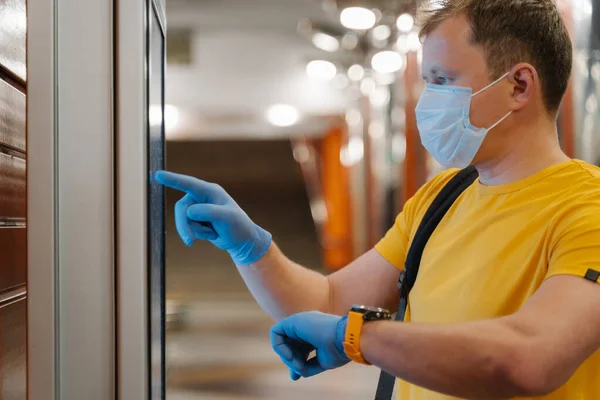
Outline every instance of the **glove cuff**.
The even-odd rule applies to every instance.
[[[348,317],[344,315],[338,322],[335,329],[334,340],[335,347],[340,357],[347,362],[352,361],[346,354],[344,348],[345,335],[347,327],[347,321]]]
[[[256,234],[253,241],[246,244],[238,251],[234,254],[230,254],[234,263],[238,266],[245,266],[256,262],[262,258],[268,251],[272,242],[272,234],[255,224]]]

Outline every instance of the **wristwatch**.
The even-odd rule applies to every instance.
[[[362,305],[354,305],[348,313],[348,317],[344,343],[344,350],[347,356],[353,361],[367,365],[372,365],[363,358],[360,349],[360,337],[363,325],[365,322],[385,320],[391,320],[392,316],[388,310],[381,308],[369,307]]]

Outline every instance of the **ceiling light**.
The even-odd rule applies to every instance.
[[[341,43],[342,47],[347,50],[352,50],[356,48],[358,44],[359,40],[358,36],[353,32],[347,32],[342,38]]]
[[[335,65],[329,61],[319,60],[315,60],[310,62],[309,62],[306,68],[306,72],[309,77],[313,79],[323,81],[327,81],[331,80],[335,77],[337,73],[337,69]]]
[[[408,34],[407,41],[407,45],[409,50],[415,52],[421,49],[422,44],[419,37],[418,33],[414,32],[412,32]]]
[[[348,87],[349,83],[349,78],[344,74],[337,74],[333,80],[333,85],[336,89],[341,90],[342,90]]]
[[[342,164],[346,167],[350,167],[359,163],[363,159],[364,155],[364,143],[362,138],[358,137],[351,137],[347,145],[343,147],[340,153],[340,160]]]
[[[408,36],[405,34],[403,34],[398,36],[396,43],[396,49],[401,53],[407,54],[410,50],[408,44]]]
[[[370,100],[371,104],[375,107],[382,107],[388,104],[390,100],[390,95],[389,91],[385,88],[381,87],[372,92],[370,96]]]
[[[392,135],[392,156],[394,161],[398,163],[404,161],[406,154],[406,139],[405,135],[400,133]]]
[[[297,123],[299,119],[299,114],[298,110],[294,107],[290,105],[284,104],[278,104],[270,107],[267,112],[267,118],[269,122],[273,125],[281,127],[286,127],[291,126]]]
[[[378,85],[388,85],[392,84],[396,81],[396,77],[394,73],[390,73],[384,74],[377,73],[376,75],[375,73],[375,80]]]
[[[303,144],[298,144],[300,145],[295,146],[293,150],[293,156],[296,161],[301,164],[308,162],[311,158],[311,154],[309,149],[307,145]]]
[[[351,66],[348,70],[348,77],[353,81],[359,81],[363,79],[365,73],[364,68],[360,65],[356,64]]]
[[[366,78],[362,80],[360,88],[361,93],[365,96],[369,96],[375,89],[376,85],[375,81],[371,78]]]
[[[389,38],[391,34],[391,30],[389,26],[385,25],[379,25],[373,29],[373,38],[380,41],[383,41]]]
[[[378,72],[383,74],[392,73],[400,70],[405,67],[405,57],[399,53],[394,51],[383,51],[374,55],[371,61],[372,66],[374,70]]]
[[[374,139],[380,139],[384,137],[386,132],[385,127],[385,125],[380,121],[372,121],[369,125],[368,130],[369,136]]]
[[[339,50],[340,45],[338,41],[335,37],[326,34],[324,33],[318,32],[313,35],[312,40],[313,44],[318,48],[325,51],[330,52],[335,52]]]
[[[347,110],[346,114],[346,118],[345,118],[348,125],[353,126],[359,126],[362,122],[362,116],[359,110],[354,108],[350,108],[352,109]]]
[[[342,25],[349,29],[362,30],[366,30],[371,28],[375,25],[376,21],[376,16],[374,12],[368,9],[361,7],[349,7],[342,10],[340,17],[340,21]]]
[[[414,26],[414,19],[412,15],[406,13],[399,16],[396,22],[396,25],[399,31],[404,32],[410,32]]]

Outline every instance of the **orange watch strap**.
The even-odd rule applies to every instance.
[[[345,335],[344,346],[344,350],[347,356],[353,361],[367,365],[372,365],[366,361],[362,355],[360,349],[360,336],[364,322],[363,318],[363,314],[351,311],[348,314],[348,320]]]

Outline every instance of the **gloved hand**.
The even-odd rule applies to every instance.
[[[344,351],[343,346],[348,317],[342,317],[316,312],[306,312],[291,316],[277,323],[271,330],[271,341],[273,348],[283,361],[290,369],[290,375],[293,380],[297,380],[302,377],[308,378],[328,370],[338,368],[350,362]],[[312,350],[316,350],[316,356],[308,360],[308,358]]]
[[[228,252],[233,260],[238,265],[247,265],[257,261],[267,252],[272,241],[272,235],[254,223],[248,216],[220,186],[191,177],[158,170],[155,175],[156,181],[162,185],[187,193],[175,206],[175,220],[178,234],[187,246],[191,246],[195,239],[208,240],[217,247]]]

